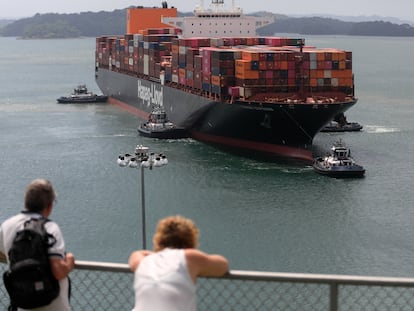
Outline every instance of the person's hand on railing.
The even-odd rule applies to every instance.
[[[0,262],[2,263],[6,263],[7,261],[7,259],[4,253],[0,252]]]

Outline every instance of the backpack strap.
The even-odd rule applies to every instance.
[[[17,311],[18,309],[11,301],[10,304],[7,309],[7,311]]]
[[[24,222],[24,228],[30,223],[34,221],[39,221],[41,226],[41,229],[44,233],[45,237],[45,242],[48,248],[52,247],[56,242],[56,239],[52,234],[48,233],[45,227],[45,224],[51,220],[42,216],[38,218],[33,217]]]

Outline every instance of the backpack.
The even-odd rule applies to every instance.
[[[59,283],[53,275],[50,267],[50,263],[48,255],[48,249],[56,243],[55,237],[45,231],[44,224],[50,220],[43,218],[31,218],[24,223],[24,229],[17,232],[8,254],[9,258],[9,270],[3,274],[3,278],[6,289],[9,294],[12,308],[20,307],[26,309],[32,309],[50,304],[59,294],[60,289]]]

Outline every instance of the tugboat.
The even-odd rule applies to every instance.
[[[363,177],[365,173],[365,169],[360,165],[356,164],[355,160],[351,156],[350,149],[345,146],[341,141],[339,141],[331,147],[331,154],[327,156],[323,157],[319,157],[315,159],[313,166],[314,170],[318,173],[324,175],[337,178],[345,178],[349,177],[358,178]]]
[[[106,102],[108,98],[108,96],[102,95],[98,95],[88,91],[86,85],[78,85],[69,96],[63,96],[57,99],[58,104],[59,103],[91,103]]]
[[[342,125],[335,121],[331,121],[323,128],[322,128],[321,132],[353,132],[360,131],[363,127],[363,126],[356,122],[347,122],[346,124]]]
[[[150,114],[147,122],[141,123],[137,130],[138,130],[139,134],[146,137],[162,139],[176,139],[189,137],[188,131],[184,128],[178,127],[173,123],[168,120],[165,110],[160,107],[155,107]]]
[[[363,127],[363,126],[356,122],[348,122],[344,114],[340,113],[331,121],[321,129],[321,132],[351,132],[360,131]]]
[[[321,129],[321,132],[355,132],[360,131],[363,127],[363,126],[356,122],[348,122],[345,124],[341,124],[336,121],[332,120],[325,127]]]

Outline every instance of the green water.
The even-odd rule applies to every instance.
[[[171,214],[181,214],[194,219],[201,229],[200,246],[207,251],[221,253],[229,258],[232,269],[249,270],[374,275],[413,276],[414,197],[413,193],[414,154],[414,62],[412,56],[414,39],[404,38],[332,37],[317,36],[306,38],[309,45],[336,47],[353,51],[355,77],[359,102],[347,114],[349,120],[361,123],[365,127],[361,133],[319,134],[315,139],[315,150],[320,153],[327,151],[332,143],[341,138],[350,147],[356,160],[367,169],[366,178],[357,180],[336,180],[315,174],[311,168],[260,162],[227,154],[193,140],[159,141],[137,136],[136,128],[141,120],[115,107],[104,104],[86,105],[58,105],[55,98],[70,92],[78,83],[85,83],[93,92],[99,92],[94,80],[94,38],[62,40],[17,40],[13,38],[0,38],[0,156],[1,180],[0,219],[4,219],[22,208],[24,187],[32,178],[47,177],[55,184],[59,199],[52,218],[60,223],[65,236],[68,250],[73,251],[79,260],[95,260],[125,263],[132,250],[141,246],[140,170],[117,167],[116,160],[118,154],[133,151],[136,144],[144,144],[154,151],[166,153],[170,162],[166,167],[145,171],[145,183],[148,241],[158,219]]]

